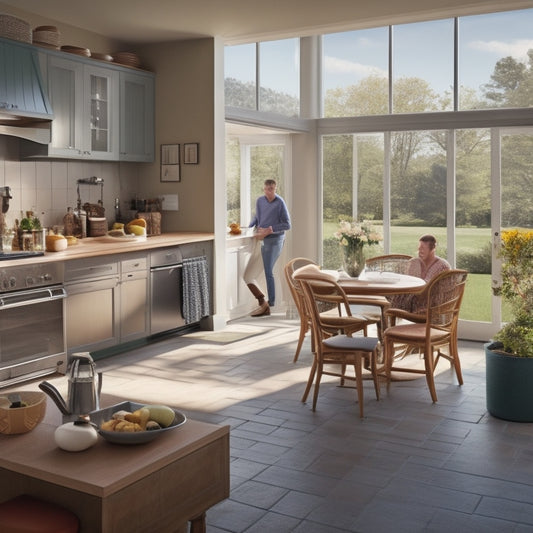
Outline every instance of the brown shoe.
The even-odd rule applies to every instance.
[[[266,301],[262,304],[251,313],[251,316],[254,317],[265,316],[270,315],[270,309],[269,305]]]

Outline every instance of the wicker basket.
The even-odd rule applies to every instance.
[[[2,37],[27,43],[32,43],[32,32],[30,24],[24,20],[11,15],[2,13],[0,16],[0,37]]]
[[[45,26],[41,26],[34,29],[33,32],[33,43],[39,45],[45,46],[56,49],[59,49],[60,43],[60,33],[56,28],[52,27]]]
[[[157,212],[138,212],[136,216],[145,220],[146,220],[146,226],[147,236],[160,235],[161,233],[161,213]]]
[[[107,235],[106,234],[108,230],[108,226],[106,218],[102,218],[88,217],[88,237],[95,237]]]

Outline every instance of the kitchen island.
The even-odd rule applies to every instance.
[[[150,443],[127,446],[107,443],[100,436],[96,445],[82,452],[67,452],[58,448],[54,440],[54,431],[61,423],[61,414],[47,398],[47,412],[44,420],[31,432],[19,435],[0,435],[0,445],[3,451],[0,458],[0,472],[3,481],[0,487],[0,503],[23,493],[64,506],[79,517],[82,532],[92,533],[183,532],[190,521],[192,533],[205,531],[205,513],[212,506],[229,496],[229,426],[219,426],[192,420],[173,430],[166,432]],[[108,395],[104,400],[105,405],[117,404],[122,400]]]

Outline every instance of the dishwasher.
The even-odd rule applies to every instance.
[[[151,307],[150,334],[155,335],[185,326],[185,321],[182,310],[182,286],[183,258],[179,246],[167,249],[151,252],[150,280],[151,288]]]
[[[191,319],[191,302],[198,302],[202,299],[206,316],[212,312],[210,301],[212,300],[212,291],[208,279],[206,281],[208,296],[203,293],[201,299],[196,292],[187,287],[187,276],[183,266],[189,267],[191,262],[204,261],[208,271],[211,269],[213,260],[213,250],[211,241],[204,242],[190,243],[158,250],[152,251],[151,255],[150,272],[151,313],[150,328],[151,336],[175,330],[200,327],[200,314],[195,318]]]

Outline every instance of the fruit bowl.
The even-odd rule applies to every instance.
[[[91,422],[95,424],[98,428],[98,433],[107,441],[114,444],[133,445],[146,443],[152,441],[164,433],[177,428],[184,424],[187,421],[185,415],[179,411],[175,410],[175,417],[173,422],[167,427],[155,430],[148,430],[130,433],[126,432],[106,431],[100,429],[101,424],[110,419],[115,412],[122,410],[132,412],[143,407],[144,404],[126,401],[106,408],[94,411],[89,414]]]
[[[7,400],[8,393],[0,396],[7,399],[1,402],[0,407],[0,433],[5,434],[19,434],[26,433],[32,430],[43,420],[46,410],[46,393],[38,391],[15,391],[8,394],[19,394],[21,400],[27,406],[10,408],[11,401]]]

